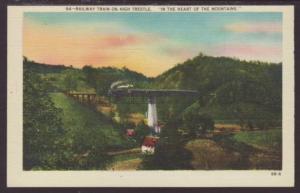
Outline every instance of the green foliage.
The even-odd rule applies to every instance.
[[[271,130],[261,131],[241,132],[234,135],[234,138],[236,141],[243,142],[249,145],[252,145],[259,148],[259,147],[263,149],[271,149],[277,151],[281,151],[282,147],[282,130],[280,129],[273,129]]]
[[[211,116],[207,114],[202,113],[201,110],[200,105],[193,105],[186,109],[182,115],[182,121],[183,123],[182,127],[189,135],[194,136],[198,136],[207,133],[207,131],[215,129],[214,128],[214,122]]]
[[[116,81],[125,80],[135,83],[140,82],[139,84],[143,84],[141,83],[148,80],[147,79],[144,75],[130,70],[124,67],[125,68],[120,69],[109,67],[98,68],[94,68],[90,66],[84,66],[83,69],[82,69],[86,76],[86,80],[91,87],[95,88],[96,92],[100,95],[107,95],[108,92],[112,83]]]
[[[68,67],[61,65],[52,65],[40,64],[26,59],[23,64],[25,68],[29,70],[33,73],[39,74],[44,84],[47,84],[47,90],[50,92],[60,92],[79,91],[83,92],[86,91],[95,91],[92,87],[87,84],[85,75],[80,69],[76,69],[72,67]]]
[[[24,83],[23,108],[23,149],[24,159],[23,166],[26,171],[34,167],[55,168],[63,158],[63,153],[60,149],[60,147],[63,142],[62,135],[64,135],[64,131],[60,117],[61,113],[62,113],[60,109],[56,108],[47,93],[47,86],[38,75],[25,68],[24,71],[24,78],[23,85]]]
[[[135,131],[135,135],[131,137],[128,138],[131,144],[127,147],[133,147],[140,146],[142,143],[145,136],[149,134],[150,130],[150,128],[142,121],[136,125],[132,122],[126,121],[120,124],[120,129],[125,136],[126,134],[126,130],[128,129],[132,129]]]
[[[74,71],[72,70],[68,70],[67,72],[66,70],[66,75],[64,79],[65,86],[67,90],[68,91],[72,91],[76,90],[77,86],[77,84],[76,80],[77,80],[75,76],[76,75]]]
[[[218,135],[214,136],[213,140],[222,147],[222,149],[226,150],[226,153],[231,152],[237,152],[233,154],[239,155],[240,158],[235,161],[237,162],[231,162],[227,168],[238,169],[269,169],[273,170],[275,169],[280,170],[282,167],[282,129],[272,129],[270,130],[246,131],[239,132],[234,134],[222,135]]]
[[[186,142],[186,139],[182,137],[178,130],[178,126],[182,123],[177,119],[169,122],[163,129],[157,147],[156,147],[154,155],[146,155],[143,160],[142,165],[142,169],[150,170],[157,169],[165,170],[186,169],[191,169],[190,161],[192,157],[191,153],[184,148]]]
[[[122,101],[116,101],[117,109],[117,110],[119,114],[119,116],[122,122],[126,122],[128,121],[129,115],[132,111],[131,112],[132,105],[130,104],[122,103]]]
[[[214,120],[218,119],[231,120],[237,120],[243,127],[252,129],[259,128],[263,129],[279,126],[282,115],[282,64],[276,64],[264,63],[256,61],[248,62],[225,57],[212,57],[201,54],[196,57],[174,67],[155,78],[148,78],[141,74],[125,68],[120,69],[108,67],[98,68],[86,66],[82,69],[77,69],[70,67],[39,64],[24,58],[24,169],[102,169],[111,161],[111,157],[106,155],[106,151],[132,147],[139,143],[148,130],[146,125],[142,123],[135,127],[137,135],[129,140],[124,135],[122,131],[125,127],[106,118],[101,114],[81,105],[62,94],[51,94],[51,100],[48,95],[49,92],[83,91],[96,91],[98,95],[106,95],[113,81],[126,80],[137,88],[180,89],[194,89],[200,92],[200,98],[194,98],[186,96],[178,97],[164,97],[157,99],[159,120],[167,124],[162,129],[161,137],[154,156],[146,156],[143,163],[144,169],[190,169],[189,161],[192,155],[184,148],[187,139],[182,135],[182,131],[190,134],[189,138],[200,135],[213,128]],[[147,107],[146,101],[142,101],[138,104],[118,99],[112,103],[117,104],[117,110],[122,122],[126,122],[129,113],[137,112],[144,113]],[[255,135],[252,139],[242,136],[236,136],[238,140],[254,141]],[[261,137],[261,141],[267,139]]]
[[[142,86],[142,87],[147,85],[148,78],[141,74],[130,70],[124,67],[125,68],[120,69],[108,67],[98,68],[94,68],[90,66],[83,67],[83,71],[86,77],[86,81],[90,86],[94,88],[99,95],[106,96],[109,90],[112,83],[116,81],[125,80],[132,83],[136,86]],[[110,102],[116,103],[117,107],[118,114],[121,119],[121,121],[126,122],[130,113],[140,112],[142,113],[146,111],[146,106],[143,104],[134,103],[125,98],[119,98]]]
[[[191,152],[185,149],[185,145],[188,140],[195,138],[204,134],[208,131],[214,129],[214,122],[210,116],[201,112],[201,109],[199,104],[193,105],[188,108],[178,117],[174,118],[170,121],[163,127],[160,139],[154,155],[146,156],[143,162],[143,169],[162,169],[166,170],[173,169],[191,169],[190,161],[192,158]]]
[[[196,101],[200,104],[203,112],[207,112],[215,119],[238,119],[241,125],[246,128],[250,125],[263,128],[269,128],[277,124],[275,120],[281,119],[282,87],[282,65],[278,64],[264,63],[257,61],[246,62],[241,60],[224,57],[211,57],[200,53],[198,56],[174,67],[155,78],[148,78],[141,74],[125,68],[120,69],[108,67],[98,68],[94,68],[90,66],[86,66],[81,70],[63,66],[54,66],[35,63],[26,59],[26,66],[31,69],[43,73],[42,79],[49,84],[48,88],[54,91],[67,91],[71,89],[79,91],[91,91],[96,90],[99,95],[106,95],[109,88],[112,82],[122,80],[126,80],[132,83],[138,88],[163,88],[194,89],[200,91],[200,97],[197,99],[186,96],[182,97],[165,97],[157,99],[158,107],[158,113],[161,121],[166,122],[179,115],[188,107]],[[116,104],[121,117],[125,120],[128,113],[139,112],[143,114],[146,110],[145,100],[141,103],[125,102],[121,99],[117,99]],[[264,118],[265,120],[256,118],[257,115]]]
[[[43,81],[48,83],[50,85],[49,88],[52,88],[51,91],[56,92],[58,91],[63,92],[75,91],[86,92],[92,92],[95,90],[87,84],[85,78],[86,80],[85,75],[81,70],[77,69],[68,69],[58,73],[50,73],[44,74],[42,75]]]
[[[139,146],[141,145],[145,136],[149,134],[150,130],[150,129],[143,121],[141,122],[135,127],[136,135],[135,134],[134,138]]]
[[[127,148],[129,142],[124,138],[121,130],[121,126],[113,122],[100,113],[96,112],[92,110],[87,107],[81,105],[77,102],[60,93],[53,93],[51,97],[57,107],[63,109],[63,113],[62,119],[64,127],[67,131],[66,138],[72,141],[72,151],[77,154],[84,154],[88,152],[94,153],[98,153],[99,155],[98,159],[103,158],[103,160],[98,162],[98,168],[102,162],[106,163],[106,159],[110,159],[103,154],[107,151],[122,148]],[[92,159],[91,157],[88,158]]]
[[[31,72],[43,74],[54,73],[59,73],[63,71],[71,68],[72,67],[67,67],[63,65],[52,65],[37,63],[28,59],[27,57],[23,57],[23,61],[24,67],[25,68],[31,71]]]
[[[195,89],[199,91],[200,96],[197,102],[201,105],[202,111],[212,115],[214,119],[239,119],[241,125],[254,125],[263,128],[269,128],[274,126],[274,120],[281,120],[282,108],[282,64],[273,64],[254,61],[248,62],[225,57],[212,57],[201,54],[199,56],[180,64],[157,77],[154,82],[154,87],[161,88]],[[192,104],[188,103],[196,101],[185,96],[180,98],[167,100],[164,103],[168,105],[168,111],[165,110],[167,106],[158,106],[158,111],[167,116],[162,116],[168,118],[168,114],[172,113],[172,117],[177,116],[186,108]]]

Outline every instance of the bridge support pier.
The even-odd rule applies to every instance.
[[[151,95],[148,99],[148,125],[150,128],[152,132],[152,133],[156,134],[160,133],[160,129],[158,125],[157,111],[156,104],[156,97],[152,96]]]

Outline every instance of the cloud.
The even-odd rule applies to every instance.
[[[106,47],[115,47],[132,46],[142,44],[143,44],[153,43],[153,37],[148,36],[144,34],[138,33],[134,33],[136,34],[120,34],[110,35],[106,35],[102,38],[98,41],[100,41],[99,43]]]
[[[132,35],[114,36],[114,35],[112,36],[108,36],[104,38],[103,37],[102,43],[107,46],[113,46],[111,47],[120,46],[130,45],[138,43],[142,41],[142,39],[136,36]]]
[[[108,66],[121,67],[126,66],[131,69],[145,74],[149,76],[155,76],[179,63],[195,56],[201,51],[209,55],[235,57],[248,60],[281,61],[281,45],[274,43],[260,43],[256,45],[257,40],[251,44],[232,43],[230,44],[221,44],[220,40],[209,44],[197,41],[198,37],[192,42],[186,40],[185,35],[178,38],[174,30],[175,36],[163,33],[156,29],[151,32],[138,28],[134,28],[124,23],[110,21],[76,22],[65,23],[64,25],[55,25],[35,22],[25,18],[24,23],[23,37],[24,55],[33,60],[40,62],[51,64],[59,64],[72,65],[75,67],[81,67],[88,64],[97,67]],[[271,22],[260,22],[256,23],[235,23],[224,26],[225,30],[237,33],[281,33],[281,23]]]
[[[258,22],[256,23],[235,23],[229,24],[224,26],[224,29],[227,31],[239,33],[264,33],[269,34],[278,33],[282,33],[282,24],[279,22]]]
[[[161,53],[158,49],[164,46],[173,48],[174,42],[169,40],[167,37],[163,37],[158,34],[151,33],[147,33],[139,31],[117,30],[117,27],[109,33],[105,30],[102,30],[98,27],[80,28],[74,32],[76,26],[65,26],[59,28],[55,26],[45,25],[47,26],[26,21],[24,24],[23,37],[23,54],[29,58],[38,62],[50,64],[59,64],[72,65],[75,67],[82,67],[85,65],[91,65],[97,67],[109,66],[118,67],[126,66],[131,69],[145,74],[149,76],[155,76],[175,65],[182,57],[186,58],[185,53],[178,54],[181,50],[177,50],[172,54]],[[175,46],[180,47],[180,45]]]

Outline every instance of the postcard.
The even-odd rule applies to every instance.
[[[7,147],[7,187],[290,187],[294,185],[294,6],[202,6],[198,5],[188,6],[79,6],[70,5],[66,6],[8,6],[8,28]]]

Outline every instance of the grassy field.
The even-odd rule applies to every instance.
[[[139,167],[142,161],[142,159],[140,158],[136,158],[132,159],[126,160],[116,162],[106,169],[109,170],[125,170],[123,171],[130,170],[138,170]]]
[[[267,150],[277,151],[281,151],[282,134],[282,130],[280,129],[275,129],[271,130],[256,131],[246,132],[241,132],[237,133],[234,135],[234,139],[239,142],[242,142],[260,149]]]
[[[133,148],[135,149],[131,149],[122,151],[114,152],[113,159],[111,163],[111,164],[108,165],[107,170],[137,170],[139,167],[142,161],[142,159],[141,148]]]
[[[231,169],[235,166],[232,166],[240,159],[240,155],[238,152],[234,152],[227,150],[217,143],[215,141],[207,139],[197,139],[188,142],[185,147],[188,150],[192,152],[193,157],[190,163],[194,169],[205,170]]]
[[[82,146],[88,145],[97,147],[118,146],[124,145],[126,142],[118,129],[113,127],[112,123],[102,114],[80,104],[74,100],[68,97],[61,93],[52,93],[51,97],[56,107],[63,109],[63,114],[62,119],[64,127],[68,132],[69,138],[71,140],[76,140],[81,143]]]
[[[133,148],[133,144],[124,135],[120,130],[120,126],[103,114],[95,109],[81,104],[73,99],[61,93],[52,93],[50,96],[56,107],[62,109],[62,114],[61,116],[65,132],[64,137],[67,145],[63,147],[65,152],[69,154],[67,155],[68,161],[66,168],[79,169],[118,169],[122,170],[127,169],[136,169],[141,161],[140,157],[141,155],[140,148]]]
[[[78,156],[92,156],[93,151],[96,152],[100,150],[110,157],[105,169],[110,170],[138,170],[142,160],[142,156],[139,148],[128,147],[128,140],[124,137],[120,131],[105,115],[79,103],[61,93],[52,93],[51,96],[55,106],[63,110],[62,120],[66,133],[66,140],[70,140],[70,143],[74,149],[74,153]],[[195,139],[188,142],[184,147],[191,152],[193,157],[190,163],[194,169],[201,170],[245,169],[281,169],[281,129],[272,129],[274,130],[250,131],[240,131],[233,133],[217,135],[210,139]],[[100,154],[94,154],[98,159]]]
[[[187,149],[192,153],[193,157],[190,163],[194,169],[205,170],[232,169],[281,169],[281,129],[272,129],[274,130],[252,131],[243,131],[228,135],[221,135],[211,139],[196,139],[188,142],[185,147]]]

